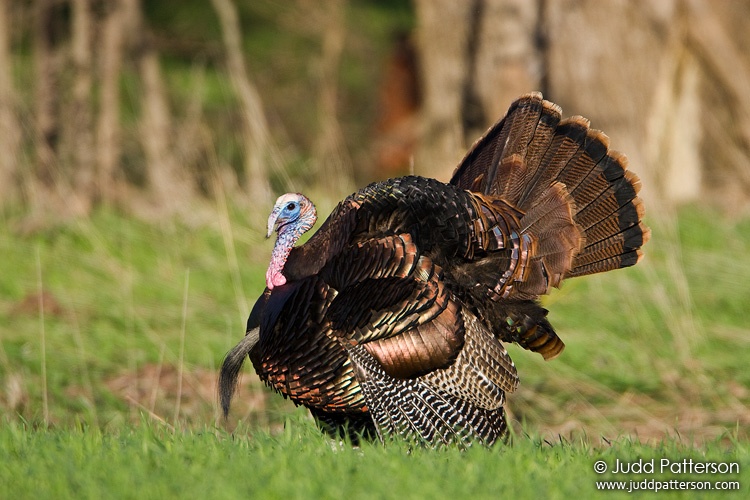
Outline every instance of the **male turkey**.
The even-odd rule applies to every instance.
[[[297,404],[305,405],[326,430],[386,436],[398,435],[430,445],[455,442],[464,445],[477,440],[489,445],[505,434],[504,394],[516,390],[519,376],[502,342],[514,342],[551,360],[565,348],[536,299],[567,278],[635,265],[650,234],[644,223],[638,176],[627,170],[625,157],[608,149],[609,139],[580,116],[561,120],[561,108],[533,92],[512,103],[506,116],[473,145],[448,184],[433,179],[411,176],[371,184],[343,200],[306,244],[293,248],[295,241],[316,222],[315,206],[302,194],[285,194],[278,199],[268,220],[268,237],[275,228],[278,234],[266,278],[267,288],[256,303],[248,320],[246,337],[227,355],[221,370],[219,397],[226,417],[242,364],[248,355],[261,379]]]

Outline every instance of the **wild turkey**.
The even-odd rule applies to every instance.
[[[638,176],[627,170],[625,157],[608,149],[609,139],[580,116],[561,120],[561,108],[533,92],[512,103],[506,116],[473,145],[448,184],[433,179],[411,176],[373,183],[343,200],[306,244],[293,248],[295,241],[316,222],[315,206],[301,194],[285,194],[278,199],[268,220],[268,237],[276,229],[278,236],[266,278],[268,286],[256,303],[248,320],[246,337],[225,357],[220,376],[220,400],[226,417],[242,365],[248,354],[261,380],[297,404],[308,407],[321,426],[329,431],[376,435],[382,439],[396,435],[429,445],[479,441],[489,445],[505,434],[504,395],[515,390],[520,379],[502,342],[514,342],[551,360],[565,347],[536,299],[566,278],[607,271],[636,264],[650,233],[644,223]]]

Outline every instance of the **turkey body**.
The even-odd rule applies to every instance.
[[[288,257],[277,266],[282,280],[271,278],[249,317],[246,337],[226,356],[220,376],[220,400],[226,416],[242,365],[248,355],[259,377],[281,394],[308,408],[324,429],[352,435],[397,436],[429,445],[481,442],[490,445],[505,435],[504,396],[516,389],[519,379],[503,342],[514,342],[551,360],[565,348],[537,299],[566,278],[611,270],[636,264],[650,233],[644,224],[638,177],[627,170],[624,156],[609,150],[609,139],[579,116],[562,120],[560,108],[533,92],[513,102],[506,116],[477,141],[446,184],[433,179],[411,176],[371,184],[343,200],[306,244],[285,250]],[[279,224],[277,246],[285,243],[281,231],[289,231],[296,218]],[[294,195],[285,195],[284,204],[295,209]],[[310,203],[299,194],[298,203]]]

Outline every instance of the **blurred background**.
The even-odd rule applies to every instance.
[[[546,302],[571,355],[547,364],[513,350],[523,384],[510,403],[517,426],[550,433],[636,434],[652,439],[686,432],[699,438],[747,434],[750,377],[746,368],[750,224],[750,0],[643,0],[385,0],[276,1],[198,0],[11,0],[0,3],[0,252],[0,366],[3,418],[62,424],[80,421],[109,427],[147,415],[176,425],[214,421],[215,366],[243,332],[243,320],[261,288],[271,245],[263,240],[263,225],[275,196],[291,190],[314,194],[322,215],[341,198],[370,181],[412,173],[446,180],[471,143],[500,118],[515,97],[535,89],[563,107],[563,115],[581,114],[612,138],[612,148],[626,153],[641,180],[653,237],[638,268],[568,284]],[[235,417],[268,426],[286,411],[248,374]]]
[[[469,145],[521,94],[538,89],[569,114],[582,114],[614,138],[614,147],[627,153],[644,182],[648,204],[702,200],[736,213],[746,210],[750,188],[750,28],[750,2],[745,0],[609,1],[564,0],[380,1],[350,0],[276,2],[272,1],[186,0],[177,7],[147,0],[42,0],[4,2],[0,15],[0,194],[3,203],[57,215],[85,215],[101,203],[135,210],[146,202],[168,213],[215,194],[217,181],[231,196],[267,203],[276,193],[315,186],[337,198],[366,182],[411,172],[446,179]]]

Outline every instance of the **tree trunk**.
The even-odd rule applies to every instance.
[[[172,118],[162,76],[158,54],[153,46],[148,28],[145,24],[139,8],[135,13],[136,31],[140,34],[138,68],[142,86],[140,127],[141,141],[146,159],[148,180],[153,204],[170,214],[181,213],[196,193],[188,171],[180,166],[173,153],[173,145],[171,140],[174,130],[171,122]]]
[[[422,121],[424,125],[421,144],[416,156],[415,170],[417,174],[448,180],[453,170],[465,151],[463,119],[465,92],[470,66],[469,61],[470,35],[476,28],[477,21],[474,15],[479,0],[466,1],[444,0],[416,0],[417,28],[417,43],[420,57],[423,91]]]
[[[72,41],[72,61],[74,70],[71,113],[67,121],[68,127],[67,133],[66,156],[70,161],[73,189],[77,198],[83,205],[84,212],[89,212],[96,198],[94,179],[94,152],[92,110],[91,96],[92,92],[92,30],[93,26],[90,0],[72,0]]]
[[[20,132],[21,128],[19,122],[16,107],[16,95],[12,76],[14,72],[12,71],[13,63],[10,49],[12,25],[10,17],[10,5],[6,2],[0,2],[0,152],[0,200],[6,203],[13,200],[16,192],[15,188],[19,166],[18,161],[19,146],[21,137]]]
[[[49,28],[52,0],[36,0],[34,12],[33,41],[33,53],[35,72],[35,121],[36,139],[35,143],[37,162],[36,177],[46,188],[51,188],[55,185],[57,161],[56,154],[57,142],[59,134],[59,124],[57,120],[56,110],[58,103],[58,71],[53,50],[53,42]]]
[[[322,28],[323,47],[320,68],[320,84],[318,110],[319,131],[314,145],[314,160],[318,167],[318,185],[332,196],[346,195],[352,188],[352,164],[339,123],[337,106],[339,66],[344,45],[346,30],[345,16],[346,12],[346,0],[332,0],[323,4],[326,11]]]
[[[677,102],[673,77],[678,74],[669,68],[678,68],[677,60],[680,56],[679,43],[671,41],[684,25],[675,13],[677,1],[647,2],[609,2],[605,8],[595,0],[549,0],[547,5],[546,28],[549,35],[548,70],[549,97],[561,105],[566,114],[580,114],[590,119],[593,127],[604,130],[612,139],[612,147],[627,154],[633,169],[642,178],[647,206],[659,201],[656,178],[659,171],[647,167],[659,156],[664,157],[666,143],[654,144],[654,138],[662,134],[659,129],[664,123],[662,113],[671,111],[663,106],[671,106],[656,99]],[[693,127],[693,123],[678,123],[675,125]],[[656,90],[661,84],[666,92],[661,94]]]
[[[699,86],[702,112],[698,118],[703,132],[694,145],[700,151],[700,160],[703,167],[700,187],[728,210],[738,212],[750,205],[750,116],[750,51],[750,35],[747,28],[747,20],[750,15],[750,4],[746,1],[721,2],[721,9],[704,0],[687,0],[687,47],[693,56],[696,66],[700,66],[702,80]],[[684,142],[692,140],[687,137]]]
[[[465,120],[465,139],[470,144],[480,136],[493,123],[503,116],[511,102],[521,95],[533,90],[542,90],[544,68],[540,42],[540,12],[542,0],[485,0],[478,2],[479,12],[474,14],[478,19],[474,45],[471,63],[472,67],[471,80],[467,83],[468,91],[474,99],[470,99],[465,105],[478,108],[464,110],[470,114]]]
[[[520,95],[543,87],[544,71],[543,55],[540,48],[540,14],[543,0],[475,0],[464,2],[441,0],[416,0],[418,36],[423,87],[423,116],[425,123],[417,165],[417,172],[447,180],[469,144],[473,143],[490,125],[503,116],[510,103]]]
[[[211,0],[220,21],[226,53],[226,62],[231,80],[241,104],[242,108],[243,141],[246,148],[245,155],[245,184],[250,197],[255,203],[268,205],[271,200],[271,190],[266,162],[270,161],[273,167],[283,169],[277,153],[273,148],[268,125],[259,93],[248,77],[242,50],[240,25],[236,9],[232,0]]]
[[[143,89],[140,126],[141,138],[148,167],[149,186],[157,204],[171,213],[179,212],[193,195],[188,172],[181,169],[172,153],[172,144],[170,139],[172,134],[171,116],[162,77],[158,54],[148,44],[140,56],[139,65],[139,72]]]
[[[102,201],[109,203],[115,202],[117,197],[117,176],[116,171],[120,156],[120,124],[119,105],[120,101],[119,82],[123,56],[124,34],[128,26],[132,24],[137,5],[137,0],[113,0],[108,6],[102,24],[100,49],[98,60],[100,87],[100,97],[96,131],[97,190]]]

